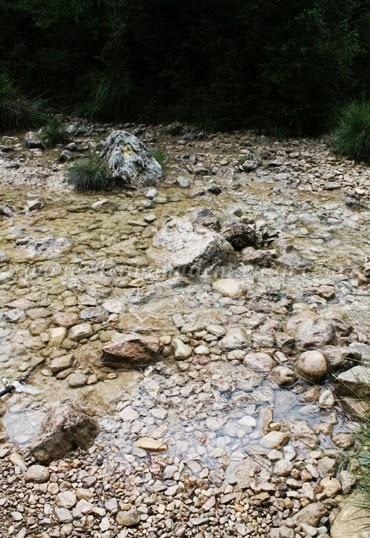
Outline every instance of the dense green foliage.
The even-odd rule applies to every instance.
[[[366,102],[354,102],[344,107],[339,116],[337,128],[334,133],[333,140],[334,146],[337,152],[345,156],[356,160],[360,160],[370,162],[370,103]]]
[[[109,169],[106,163],[95,153],[91,153],[88,157],[81,159],[70,164],[67,169],[67,180],[78,192],[93,191],[102,191],[110,189],[112,187],[113,183]]]
[[[0,75],[0,132],[8,132],[13,130],[34,127],[40,124],[42,120],[42,115],[38,109],[38,106],[21,95],[7,76],[3,74],[4,75]]]
[[[67,133],[64,125],[56,116],[52,116],[46,123],[41,130],[41,137],[46,146],[53,147],[59,144],[65,143],[68,139]]]
[[[216,128],[230,128],[250,126],[300,133],[315,133],[328,126],[336,106],[356,97],[368,97],[370,82],[370,15],[367,1],[361,0],[198,0],[2,0],[0,7],[0,71],[6,72],[21,86],[26,94],[38,94],[59,105],[102,119],[143,120],[147,121],[186,120]]]

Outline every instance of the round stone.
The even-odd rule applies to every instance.
[[[310,351],[307,351],[301,354],[297,361],[296,360],[295,368],[297,375],[303,378],[308,381],[313,382],[318,382],[324,379],[328,371],[328,368],[326,360],[324,356],[321,352],[314,350]]]

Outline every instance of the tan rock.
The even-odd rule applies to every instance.
[[[283,447],[289,440],[289,434],[285,432],[272,431],[267,434],[261,438],[261,444],[264,448],[273,449],[277,449]]]
[[[58,327],[56,328],[51,328],[49,331],[49,346],[54,347],[56,347],[60,345],[63,341],[65,337],[67,332],[65,327]]]
[[[148,437],[142,437],[137,440],[135,444],[139,448],[149,451],[158,452],[167,450],[167,444],[160,440],[155,439]]]
[[[360,494],[352,494],[351,496],[341,503],[341,510],[332,523],[331,530],[331,538],[366,538],[368,534],[370,522],[370,515],[368,511],[362,507],[367,500]]]
[[[215,281],[212,285],[213,289],[223,295],[228,297],[235,298],[245,295],[246,291],[246,287],[245,283],[238,279],[230,278],[226,278],[224,279],[220,279]]]

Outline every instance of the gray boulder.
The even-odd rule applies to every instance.
[[[153,238],[152,247],[148,250],[148,255],[152,260],[169,269],[173,269],[188,273],[195,274],[203,272],[206,268],[213,268],[222,265],[231,261],[235,255],[234,250],[230,244],[218,233],[208,228],[193,223],[187,219],[177,218],[173,218],[162,227]]]
[[[137,186],[146,186],[156,184],[162,175],[162,170],[161,166],[152,156],[147,146],[136,137],[125,131],[118,130],[113,132],[102,142],[100,156],[105,159],[112,173],[112,177],[128,185]]]

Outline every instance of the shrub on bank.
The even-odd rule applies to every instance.
[[[41,137],[46,146],[51,147],[61,144],[65,143],[68,139],[67,133],[64,124],[55,116],[51,118],[42,129],[41,132]]]
[[[43,116],[36,105],[21,95],[8,77],[4,74],[0,74],[0,132],[7,132],[22,129],[27,129],[39,126],[43,119]]]
[[[336,128],[334,132],[333,139],[334,148],[339,154],[358,161],[370,162],[370,102],[353,102],[348,105],[340,112]]]
[[[102,191],[110,189],[112,186],[112,179],[110,171],[106,163],[95,153],[91,153],[88,157],[72,162],[67,169],[67,180],[78,192],[95,191]]]

